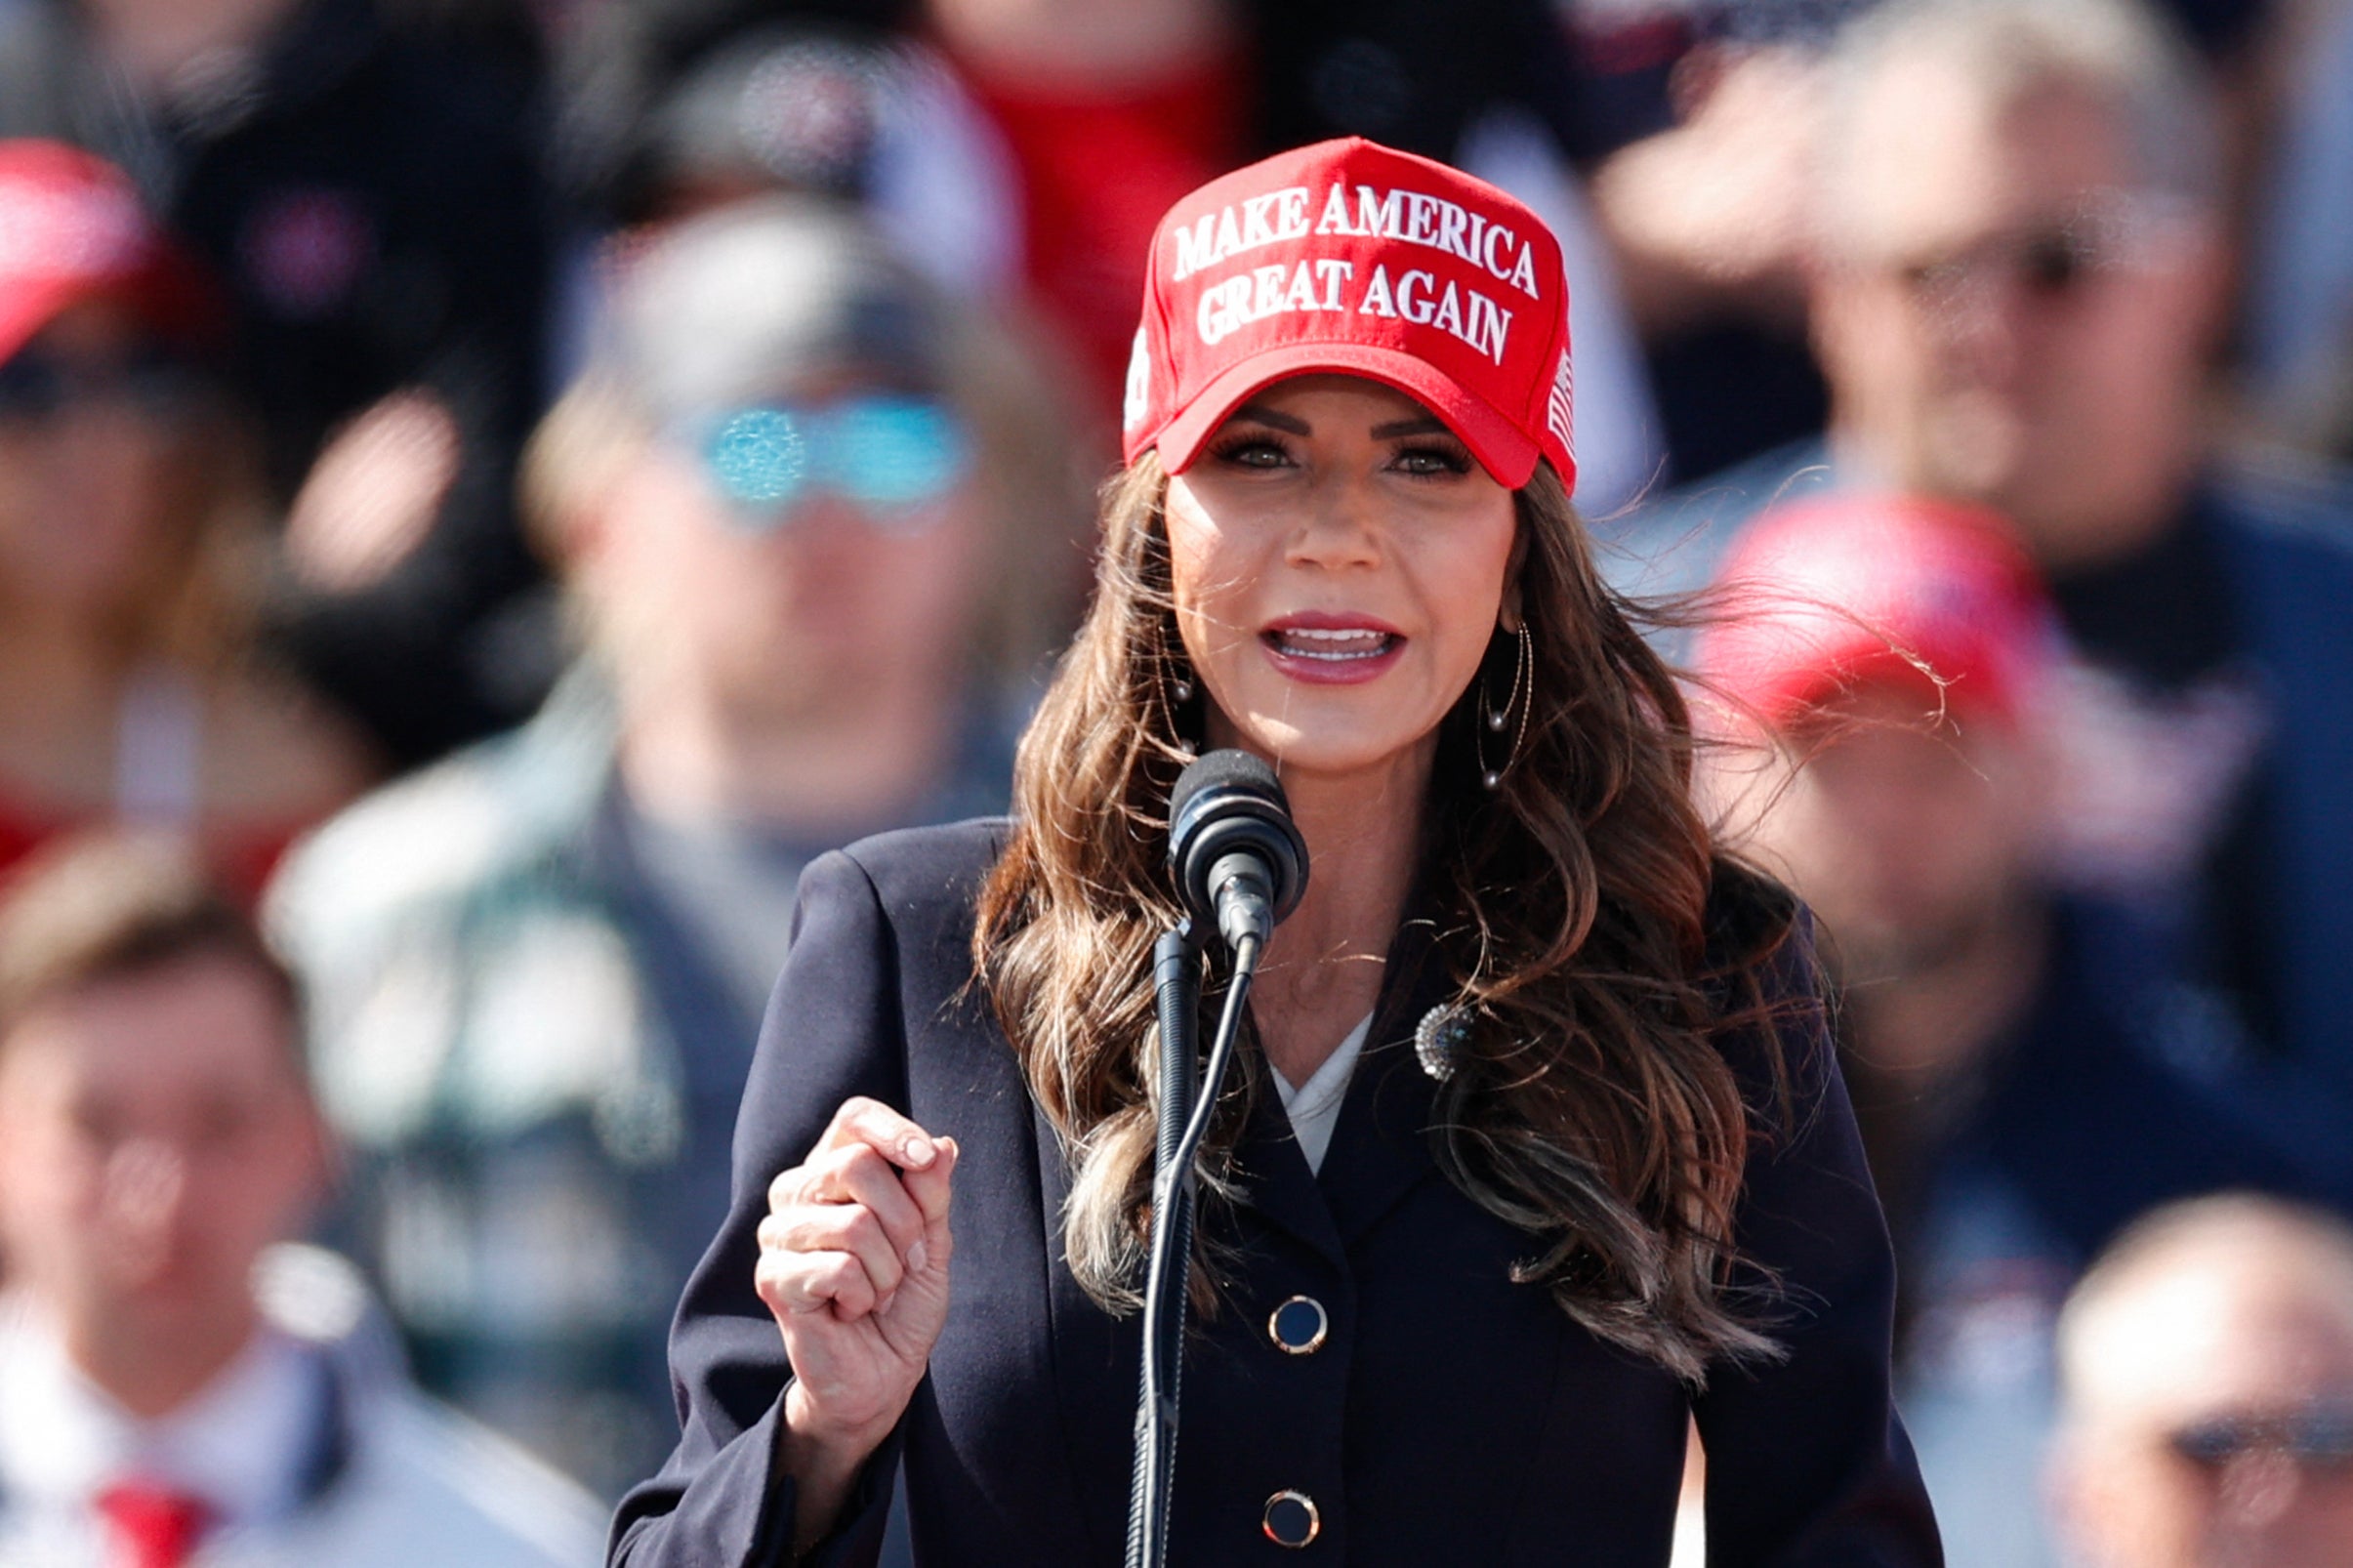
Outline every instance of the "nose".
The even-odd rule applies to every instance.
[[[111,1230],[138,1256],[156,1254],[164,1248],[183,1208],[188,1186],[186,1155],[178,1145],[161,1139],[142,1138],[125,1143],[108,1161],[103,1177],[103,1213]]]
[[[1378,564],[1383,555],[1382,509],[1369,475],[1326,473],[1311,485],[1303,508],[1286,544],[1286,560],[1293,564],[1330,568]]]
[[[1975,268],[1937,295],[1932,304],[1936,328],[1950,357],[1967,367],[1973,380],[1999,383],[2015,373],[2028,325],[2026,315],[2034,308],[2021,281],[1990,266]]]

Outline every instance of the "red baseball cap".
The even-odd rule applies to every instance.
[[[1938,700],[2007,723],[2019,720],[2057,655],[2056,620],[2042,580],[2004,517],[1980,508],[1906,495],[1840,493],[1770,509],[1745,531],[1717,574],[1728,613],[1705,627],[1694,651],[1695,674],[1769,726],[1785,727],[1840,692],[1877,682],[1920,682]]]
[[[1442,419],[1496,479],[1513,489],[1525,485],[1543,456],[1574,484],[1567,286],[1558,241],[1527,207],[1497,188],[1431,160],[1353,138],[1318,144],[1256,163],[1202,186],[1173,207],[1155,231],[1127,390],[1123,441],[1127,462],[1157,445],[1168,472],[1182,472],[1224,417],[1259,389],[1288,376],[1323,371],[1361,375],[1407,392]]]
[[[39,140],[0,140],[0,361],[11,357],[69,306],[96,299],[120,300],[165,336],[197,341],[217,327],[217,301],[196,268],[152,224],[129,179],[105,160],[64,144]]]

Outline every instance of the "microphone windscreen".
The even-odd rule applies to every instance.
[[[1193,798],[1211,788],[1230,788],[1257,795],[1273,803],[1288,814],[1288,801],[1272,765],[1254,754],[1235,747],[1207,752],[1188,764],[1181,772],[1171,794],[1170,816],[1172,823],[1181,818]]]

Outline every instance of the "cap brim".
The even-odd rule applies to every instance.
[[[32,280],[18,280],[0,299],[0,362],[14,356],[53,321],[76,305],[98,302],[118,306],[157,336],[195,350],[213,347],[224,329],[222,303],[195,267],[172,252],[151,253],[138,267],[107,274],[56,274]]]
[[[81,299],[95,297],[104,292],[77,286],[77,280],[46,279],[32,284],[21,284],[0,299],[0,363],[13,357],[54,320]]]
[[[1181,473],[1195,461],[1204,442],[1232,412],[1256,392],[1280,380],[1315,372],[1355,375],[1386,385],[1424,404],[1465,443],[1485,471],[1507,489],[1520,489],[1533,477],[1542,449],[1507,418],[1424,359],[1396,349],[1339,343],[1300,343],[1270,349],[1226,369],[1212,380],[1154,438],[1167,473]]]

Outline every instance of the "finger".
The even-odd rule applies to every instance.
[[[780,1217],[783,1251],[809,1254],[846,1253],[860,1259],[879,1294],[895,1290],[907,1267],[872,1212],[856,1204],[814,1204],[802,1206]]]
[[[953,1174],[961,1151],[953,1138],[944,1136],[935,1140],[939,1156],[928,1169],[908,1172],[901,1179],[902,1189],[919,1210],[927,1230],[946,1219],[949,1210]]]
[[[764,1254],[755,1275],[756,1290],[763,1300],[778,1318],[810,1316],[822,1312],[842,1321],[851,1321],[871,1313],[879,1297],[858,1259],[846,1253],[788,1253]]]
[[[817,1147],[823,1151],[864,1142],[895,1164],[909,1170],[921,1170],[930,1165],[936,1157],[936,1143],[923,1128],[894,1109],[878,1100],[854,1095],[840,1107]]]
[[[953,1174],[960,1151],[953,1139],[941,1138],[942,1157],[929,1171],[909,1174],[905,1180],[910,1195],[924,1211],[926,1222],[923,1241],[902,1253],[911,1273],[932,1268],[943,1270],[948,1266],[953,1251],[953,1236],[950,1217]]]
[[[819,1163],[820,1173],[807,1194],[815,1202],[851,1202],[872,1211],[892,1244],[902,1255],[923,1238],[928,1217],[904,1184],[900,1172],[870,1146],[861,1144],[826,1155]]]

